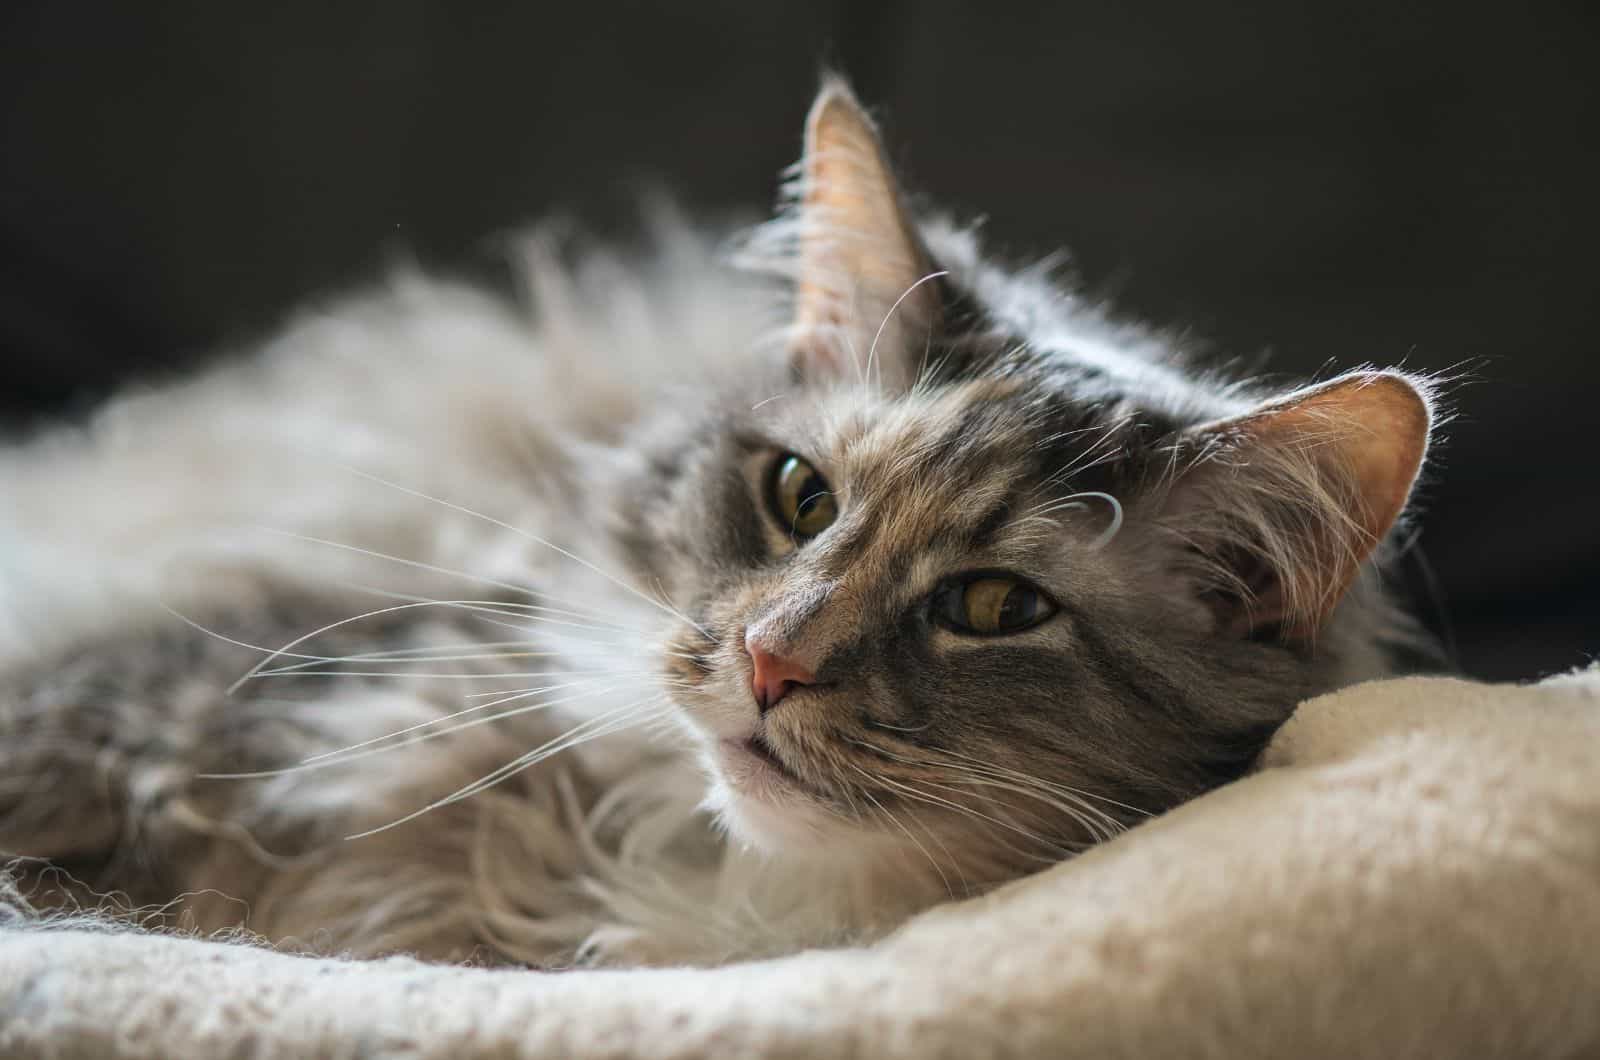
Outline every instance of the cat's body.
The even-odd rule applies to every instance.
[[[1187,372],[1160,338],[1114,325],[1038,276],[984,265],[968,235],[935,225],[909,230],[860,112],[831,84],[812,115],[801,203],[747,249],[793,291],[727,273],[696,235],[666,231],[653,258],[627,266],[596,256],[569,270],[534,240],[523,270],[534,312],[420,277],[304,317],[264,350],[192,382],[115,401],[84,428],[50,433],[0,456],[0,850],[50,859],[96,890],[121,889],[139,906],[174,898],[202,929],[235,925],[319,948],[535,963],[709,961],[873,935],[925,905],[1012,879],[1239,774],[1300,698],[1391,671],[1386,649],[1410,629],[1359,565],[1401,511],[1426,443],[1428,411],[1410,382],[1374,372],[1280,399]],[[273,771],[349,748],[304,770],[244,779],[206,776]]]

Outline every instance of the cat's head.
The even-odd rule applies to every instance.
[[[765,847],[829,851],[877,847],[917,852],[974,886],[1060,855],[1239,774],[1303,696],[1383,671],[1382,640],[1396,631],[1395,614],[1362,568],[1403,510],[1425,452],[1431,417],[1425,390],[1401,373],[1362,371],[1294,392],[1268,394],[1183,373],[1147,334],[1117,328],[1034,274],[1011,275],[978,260],[970,240],[911,218],[869,119],[841,83],[829,81],[810,112],[793,204],[759,238],[786,272],[794,310],[782,357],[752,355],[748,374],[703,410],[656,428],[621,515],[636,537],[635,561],[685,612],[661,662],[683,717],[701,744],[717,810],[736,834]]]

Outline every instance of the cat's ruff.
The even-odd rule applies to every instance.
[[[836,1058],[1240,1058],[1487,1060],[1600,1054],[1600,725],[1600,670],[1524,688],[1422,678],[1369,683],[1303,705],[1268,751],[1263,770],[1053,870],[982,899],[929,912],[880,945],[707,971],[539,974],[301,958],[250,947],[17,919],[17,906],[0,904],[0,1054],[123,1059],[160,1056],[355,1057],[375,1050],[430,1060],[489,1058],[774,1056]]]

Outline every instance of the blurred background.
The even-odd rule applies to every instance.
[[[966,5],[834,0],[784,5],[714,0],[694,4],[342,2],[81,4],[9,0],[0,13],[0,429],[15,436],[50,418],[79,415],[119,382],[165,377],[266,332],[300,300],[368,281],[399,251],[446,270],[493,277],[493,234],[559,208],[600,232],[627,232],[638,188],[664,185],[695,210],[764,209],[780,169],[797,157],[801,119],[824,61],[845,69],[885,122],[890,148],[912,188],[967,215],[985,214],[991,244],[1018,257],[1069,247],[1081,282],[1136,317],[1205,337],[1222,357],[1270,353],[1269,368],[1301,374],[1370,362],[1465,371],[1425,500],[1421,555],[1406,576],[1468,673],[1524,679],[1582,663],[1600,649],[1600,481],[1594,438],[1600,392],[1600,318],[1594,286],[1600,239],[1596,18],[1581,5],[1214,6],[1179,2]]]

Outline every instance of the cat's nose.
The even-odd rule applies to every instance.
[[[767,650],[753,632],[746,632],[745,645],[752,662],[752,692],[762,715],[774,707],[795,688],[815,683],[815,677],[807,668],[794,660]]]

